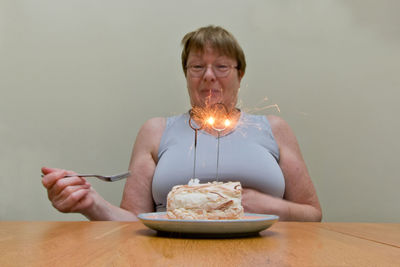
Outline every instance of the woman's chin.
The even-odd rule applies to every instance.
[[[211,107],[217,104],[221,104],[225,105],[226,108],[231,108],[235,106],[234,103],[229,103],[221,97],[216,98],[212,97],[208,98],[206,98],[196,101],[192,102],[192,107],[206,108]]]
[[[210,95],[204,98],[203,99],[203,106],[211,106],[219,103],[223,103],[224,102],[221,94],[212,94],[214,95]]]

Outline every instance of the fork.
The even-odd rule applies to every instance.
[[[126,172],[126,173],[119,174],[108,176],[93,174],[81,174],[65,175],[64,178],[67,177],[77,177],[75,176],[82,177],[94,177],[107,182],[112,182],[120,180],[126,178],[130,175],[130,172]],[[42,177],[45,175],[41,175]]]

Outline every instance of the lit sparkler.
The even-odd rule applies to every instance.
[[[191,128],[195,131],[194,146],[194,157],[193,174],[193,178],[196,178],[196,162],[197,140],[198,130],[208,127],[216,131],[217,133],[217,151],[216,180],[218,181],[219,160],[220,148],[220,136],[222,132],[230,127],[232,122],[231,117],[232,114],[230,113],[225,105],[221,103],[217,103],[210,106],[207,101],[206,107],[195,107],[190,110],[190,115],[189,124]],[[263,111],[268,109],[275,108],[278,113],[280,113],[280,109],[278,105],[274,104],[257,107],[260,105],[269,100],[266,96],[253,109],[246,111],[250,113]],[[196,124],[193,124],[193,118],[196,122]],[[239,106],[242,105],[240,100]],[[196,127],[198,123],[200,126]]]
[[[199,107],[193,108],[190,112],[189,126],[195,131],[194,155],[193,178],[195,178],[196,159],[197,137],[198,130],[202,129],[204,125],[207,125],[216,131],[217,131],[217,151],[216,174],[216,180],[218,181],[219,160],[220,144],[220,133],[229,127],[231,123],[228,110],[225,105],[221,103],[217,103],[208,108],[197,108]],[[201,127],[195,127],[192,122],[192,118],[196,119],[197,121],[201,122]]]

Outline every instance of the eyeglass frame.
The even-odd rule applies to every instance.
[[[230,65],[220,64],[218,65],[222,65],[228,68],[230,68],[222,75],[221,76],[221,72],[216,71],[217,67],[216,65],[212,64],[200,65],[202,64],[194,64],[186,66],[186,70],[195,78],[199,78],[203,76],[206,72],[209,66],[211,65],[211,68],[213,72],[216,77],[221,78],[227,77],[230,73],[230,71],[234,68],[238,70],[239,70],[239,67],[234,65]],[[193,67],[195,67],[196,66],[200,67],[199,66],[204,68],[204,70],[196,72],[193,72]]]

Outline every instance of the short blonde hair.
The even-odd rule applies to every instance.
[[[239,74],[239,76],[243,76],[245,72],[246,64],[245,56],[243,51],[239,44],[233,35],[222,27],[210,25],[205,27],[200,28],[192,32],[187,33],[183,38],[181,43],[183,47],[181,57],[183,70],[186,77],[187,69],[187,62],[190,51],[204,51],[205,46],[210,46],[218,51],[222,55],[224,55],[236,60],[237,62],[237,67]]]

